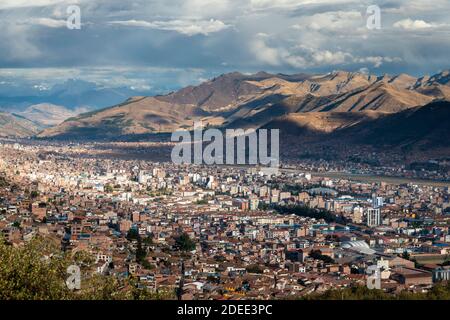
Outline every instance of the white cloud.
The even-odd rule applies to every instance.
[[[138,27],[142,27],[161,30],[174,31],[185,35],[192,36],[200,34],[205,35],[221,31],[230,27],[230,26],[219,20],[212,19],[208,20],[201,20],[197,21],[183,20],[159,21],[154,21],[150,22],[141,20],[113,21],[109,23],[113,24],[127,26]]]
[[[258,61],[273,66],[280,66],[285,65],[296,68],[304,68],[326,66],[347,65],[355,63],[360,64],[369,64],[378,69],[385,62],[391,63],[401,61],[400,58],[377,56],[358,57],[349,52],[339,50],[333,51],[329,49],[324,49],[312,47],[305,45],[299,45],[291,48],[277,47],[272,47],[267,44],[263,36],[250,43],[250,50]]]
[[[339,3],[343,3],[354,2],[351,0],[250,0],[250,3],[253,9],[263,9],[284,8],[288,9],[306,5],[327,4],[331,4],[330,5]]]
[[[280,54],[277,49],[267,46],[267,45],[264,40],[260,39],[256,39],[250,43],[250,50],[260,62],[273,66],[277,66],[281,64]]]
[[[210,17],[219,15],[227,12],[231,10],[236,7],[236,3],[232,0],[184,0],[182,6],[182,14],[186,16],[197,17]]]
[[[387,8],[383,8],[383,13],[394,14],[402,14],[406,15],[411,14],[415,14],[419,13],[423,14],[431,12],[438,12],[442,10],[448,10],[449,2],[448,0],[433,0],[431,5],[431,2],[426,0],[410,0],[406,1],[400,1],[392,2],[397,5]]]
[[[67,3],[70,1],[68,0],[1,0],[0,3],[0,9],[9,9],[27,7],[37,7],[53,5],[61,3]],[[80,1],[76,0],[70,0],[71,5],[72,4],[76,4]]]
[[[33,24],[47,27],[52,28],[60,28],[67,27],[67,21],[65,20],[60,20],[48,18],[35,18],[37,19],[32,19],[28,22],[31,24]]]
[[[403,59],[397,57],[391,58],[393,57],[373,56],[367,56],[369,57],[355,58],[352,60],[356,63],[358,63],[363,64],[368,63],[372,64],[375,68],[377,68],[381,67],[383,63],[388,62],[386,63],[401,62],[402,60]]]
[[[428,23],[423,20],[413,20],[408,18],[408,19],[401,20],[396,22],[393,26],[396,28],[400,28],[406,30],[420,30],[433,28],[438,27],[438,24]]]
[[[262,38],[251,41],[250,48],[251,52],[253,53],[258,61],[274,66],[286,65],[297,68],[303,68],[324,65],[333,65],[344,64],[351,56],[350,54],[340,51],[334,52],[307,47],[302,45],[287,49],[282,47],[275,48],[269,46]]]
[[[326,64],[333,65],[344,64],[348,58],[352,56],[348,53],[342,52],[343,51],[332,52],[328,50],[325,50],[321,51],[315,51],[312,55],[313,61],[317,64]]]
[[[341,31],[346,30],[350,31],[354,30],[359,27],[365,27],[366,23],[362,16],[360,12],[354,11],[337,11],[335,12],[328,12],[316,14],[306,17],[302,17],[302,20],[298,23],[292,26],[294,29],[301,30],[328,31]]]

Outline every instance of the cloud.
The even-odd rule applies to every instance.
[[[305,45],[300,45],[288,48],[282,47],[275,47],[269,46],[266,42],[267,36],[259,37],[250,44],[250,50],[258,61],[274,66],[281,66],[285,65],[296,68],[310,68],[324,66],[333,66],[342,65],[361,64],[365,65],[369,64],[376,68],[381,67],[385,62],[392,63],[403,61],[397,57],[394,58],[386,56],[368,56],[364,57],[356,56],[352,53],[340,50],[333,51],[329,49],[324,49],[316,48]]]
[[[31,0],[33,1],[27,0],[2,0],[0,3],[0,9],[10,9],[28,7],[37,7],[53,5],[63,3],[67,3],[70,1],[68,0]],[[75,4],[79,2],[77,0],[73,0],[70,4]]]
[[[235,13],[236,8],[239,6],[238,2],[234,0],[184,0],[182,5],[182,9],[183,15],[188,16],[200,18],[216,16],[223,14],[231,13]]]
[[[332,65],[344,64],[351,55],[342,51],[332,52],[328,50],[319,50],[302,45],[292,48],[287,48],[279,47],[277,48],[271,47],[266,43],[264,39],[260,38],[255,40],[250,44],[250,48],[258,61],[274,66],[288,65],[297,68],[303,68],[315,66],[323,64]]]
[[[272,66],[278,66],[282,63],[279,51],[277,49],[269,47],[265,42],[263,39],[256,39],[250,43],[250,48],[251,52],[255,55],[256,59],[261,62]]]
[[[159,78],[149,83],[139,77],[127,86],[164,90],[191,83],[200,77],[206,78],[230,71],[253,72],[261,70],[286,73],[301,72],[327,72],[335,69],[358,70],[362,68],[376,69],[377,74],[404,72],[419,75],[447,69],[450,44],[448,37],[450,0],[434,0],[432,7],[426,0],[376,0],[382,11],[382,30],[370,30],[366,28],[366,8],[374,1],[342,0],[134,0],[0,0],[0,68],[59,68],[63,70],[115,66],[140,69],[148,67],[171,68],[185,70],[200,69],[205,71],[193,77],[184,73],[167,71],[157,73]],[[67,5],[80,4],[82,26],[81,30],[64,29],[67,16]],[[96,72],[96,79],[111,87],[116,82],[124,83],[129,73],[125,71]]]
[[[312,56],[313,60],[316,64],[324,64],[335,65],[344,64],[348,58],[352,56],[348,53],[342,52],[343,51],[332,52],[328,50],[325,50],[321,51],[317,51],[313,52]]]
[[[195,21],[182,20],[160,21],[153,21],[151,22],[139,20],[115,21],[109,22],[112,24],[134,27],[141,27],[161,30],[174,31],[188,36],[192,36],[200,34],[205,36],[210,34],[224,30],[231,26],[226,24],[219,20],[209,19],[211,20]]]
[[[48,18],[38,18],[34,19],[31,19],[26,23],[38,25],[51,28],[60,28],[67,27],[67,21],[65,20],[60,20]]]
[[[332,5],[342,3],[355,2],[351,0],[250,0],[251,7],[254,9],[273,9],[275,8],[290,9],[302,6],[311,5],[320,5],[318,4],[325,5],[327,4]]]
[[[400,28],[406,30],[420,30],[433,28],[438,27],[438,24],[428,23],[423,20],[413,20],[408,18],[408,19],[401,20],[396,22],[393,26],[396,28]]]
[[[293,29],[300,30],[328,31],[346,31],[344,30],[352,31],[359,27],[365,27],[366,23],[362,16],[360,12],[356,11],[337,11],[335,12],[328,12],[315,14],[311,16],[303,17],[300,22],[292,26]]]
[[[403,59],[397,57],[391,58],[393,57],[373,56],[367,56],[369,57],[355,58],[353,60],[354,62],[362,64],[366,64],[368,63],[373,64],[374,68],[378,68],[382,66],[384,62],[390,63],[401,62],[402,60]]]
[[[30,33],[26,25],[14,24],[7,24],[3,26],[2,31],[0,35],[0,51],[2,51],[2,56],[7,59],[20,59],[25,61],[36,58],[40,56],[41,52],[37,46],[32,41],[33,37],[33,33]],[[3,51],[2,48],[2,38],[6,38],[8,42],[4,44]]]

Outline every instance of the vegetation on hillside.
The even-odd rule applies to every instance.
[[[387,293],[382,290],[371,290],[366,287],[358,286],[342,289],[335,289],[324,292],[326,293],[311,294],[301,298],[305,300],[450,300],[450,282],[446,283],[441,283],[437,284],[430,290],[426,293],[413,293],[404,291],[396,295]]]
[[[106,276],[94,274],[90,271],[93,260],[91,256],[82,252],[71,254],[61,252],[58,245],[50,240],[38,237],[18,247],[9,245],[4,239],[0,237],[0,300],[132,300],[165,299],[173,298],[173,293],[153,293],[138,285],[138,280],[131,277],[121,279],[111,276]],[[81,281],[81,289],[73,291],[68,288],[66,281],[70,275],[67,272],[67,268],[72,265],[80,266],[82,276]]]

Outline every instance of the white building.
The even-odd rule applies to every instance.
[[[372,200],[373,206],[375,208],[379,208],[383,207],[384,203],[384,201],[383,197],[380,197],[374,196]]]
[[[381,225],[381,212],[379,208],[369,208],[368,207],[366,217],[367,215],[367,226],[370,227],[375,227]]]

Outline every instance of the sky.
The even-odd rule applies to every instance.
[[[79,79],[103,88],[126,88],[140,94],[160,94],[189,85],[194,85],[223,73],[237,71],[247,73],[261,71],[287,73],[324,73],[336,70],[360,71],[378,74],[391,74],[406,73],[414,75],[433,74],[449,68],[450,36],[450,0],[199,0],[0,0],[0,94],[24,95],[27,90],[43,92],[70,79]],[[72,5],[78,5],[81,15],[81,29],[67,28],[68,7]],[[377,5],[381,11],[381,24],[379,29],[367,28],[367,21],[372,16],[366,9],[371,5]]]

